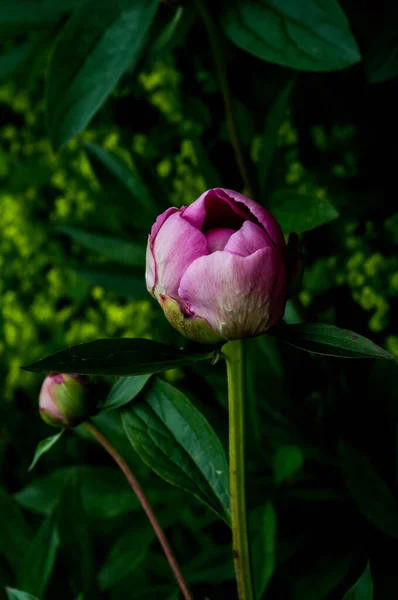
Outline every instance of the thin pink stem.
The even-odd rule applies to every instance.
[[[126,462],[107,438],[90,420],[84,423],[86,428],[94,438],[98,441],[114,460],[124,474],[140,502],[156,534],[176,579],[185,600],[194,600],[186,582],[173,552],[165,534],[157,518],[149,501],[139,483]]]

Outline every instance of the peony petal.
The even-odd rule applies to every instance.
[[[180,210],[174,207],[170,207],[160,215],[157,218],[153,226],[152,227],[150,236],[150,240],[153,244],[153,242],[158,232],[166,220],[173,214],[179,211]]]
[[[231,228],[236,231],[241,227],[244,221],[250,219],[255,220],[248,209],[234,202],[222,188],[214,188],[201,195],[197,200],[187,207],[183,209],[183,217],[195,227],[204,231],[219,227]]]
[[[243,204],[264,228],[275,245],[278,246],[285,247],[285,240],[281,229],[278,223],[271,213],[254,201],[247,197],[233,190],[225,189],[223,191],[233,200],[238,203]]]
[[[205,220],[206,212],[204,200],[209,192],[209,191],[204,192],[201,196],[190,205],[183,208],[182,211],[183,218],[189,222],[192,226],[200,230],[201,230],[204,220]]]
[[[229,238],[228,242],[222,250],[245,257],[250,255],[263,248],[271,246],[272,242],[267,234],[260,226],[255,224],[250,221],[245,221],[245,222],[239,231],[233,233]]]
[[[62,414],[58,411],[54,395],[54,391],[55,387],[61,383],[64,379],[63,374],[58,374],[62,377],[62,381],[53,378],[53,373],[44,379],[40,392],[39,397],[39,406],[40,410],[46,411],[56,417],[62,418]]]
[[[155,296],[166,295],[177,299],[178,286],[182,276],[190,264],[197,258],[208,254],[207,240],[203,234],[182,218],[181,212],[177,212],[168,218],[158,232],[154,242],[152,251],[156,268],[156,280],[154,292]]]
[[[151,237],[149,234],[148,240],[146,251],[146,263],[145,272],[146,286],[149,292],[153,295],[155,285],[156,281],[156,266],[151,247],[152,245],[151,241]]]
[[[205,236],[207,240],[209,253],[212,253],[218,250],[223,250],[229,239],[230,239],[231,235],[235,233],[235,230],[231,229],[223,228],[216,228],[210,230],[205,233]]]
[[[275,321],[276,315],[283,314],[285,303],[283,292],[286,287],[286,278],[285,271],[280,255],[271,245],[247,257],[243,257],[223,251],[200,257],[189,266],[182,278],[178,291],[180,298],[186,302],[189,309],[194,315],[205,319],[214,330],[227,339],[236,339],[257,335],[267,330]],[[278,286],[278,305],[273,300],[271,305],[271,295],[276,282]]]

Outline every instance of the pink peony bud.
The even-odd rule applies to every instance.
[[[44,379],[39,396],[39,402],[40,414],[43,420],[51,426],[69,428],[76,426],[92,414],[94,408],[92,402],[90,395],[90,387],[86,379],[78,375],[52,373]]]
[[[213,343],[259,335],[278,322],[283,316],[287,293],[286,246],[280,227],[272,215],[260,205],[239,193],[228,189],[215,188],[204,193],[188,207],[170,208],[157,218],[148,239],[146,267],[146,282],[148,290],[160,303],[170,323],[188,338],[198,342]]]

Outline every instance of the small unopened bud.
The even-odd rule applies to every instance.
[[[79,375],[69,374],[52,373],[47,376],[43,382],[39,396],[39,405],[41,418],[49,425],[60,428],[71,428],[77,425],[89,417],[93,412],[94,406],[90,391],[90,387],[88,381]]]

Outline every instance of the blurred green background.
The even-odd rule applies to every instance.
[[[67,434],[31,473],[28,468],[38,441],[53,433],[37,416],[37,398],[42,378],[19,367],[66,346],[103,337],[146,337],[180,345],[184,342],[169,326],[144,287],[142,254],[150,224],[165,207],[191,203],[207,188],[219,186],[245,191],[230,142],[222,98],[206,30],[189,1],[184,8],[161,4],[136,69],[127,71],[86,129],[55,154],[46,127],[46,75],[54,41],[66,22],[72,2],[55,17],[39,24],[24,18],[22,1],[13,14],[8,1],[0,4],[0,537],[0,582],[42,598],[89,599],[156,598],[170,600],[179,597],[165,561],[135,499],[107,456],[80,432]],[[290,197],[284,223],[300,227],[306,267],[301,291],[285,313],[287,322],[297,321],[297,306],[306,320],[330,323],[359,332],[397,355],[398,221],[396,210],[397,64],[395,8],[386,2],[375,15],[371,4],[343,3],[364,59],[348,69],[326,73],[300,72],[250,56],[220,33],[239,136],[257,200],[272,208]],[[249,343],[250,453],[249,503],[253,525],[260,548],[254,556],[266,556],[267,566],[262,575],[269,597],[299,600],[341,599],[371,560],[376,600],[395,599],[398,593],[397,558],[397,528],[397,382],[395,365],[311,357],[262,337]],[[124,437],[116,414],[110,412],[99,421],[132,464],[153,501],[197,598],[235,598],[228,528],[196,500],[158,478],[140,460]],[[182,389],[203,412],[224,442],[227,435],[226,392],[222,365],[168,372],[164,377]],[[358,495],[372,502],[387,487],[390,525],[379,526],[387,511],[384,504],[364,508],[350,497],[344,479],[361,470]],[[319,223],[301,202],[302,194],[318,200],[332,215]],[[343,457],[343,471],[335,449],[342,436],[364,452],[358,457]],[[113,380],[99,381],[99,394],[105,394]]]

